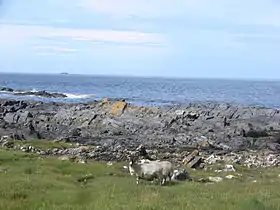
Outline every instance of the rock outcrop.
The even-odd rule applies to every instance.
[[[98,101],[83,104],[45,103],[37,101],[27,101],[5,100],[1,99],[0,104],[0,136],[8,136],[14,139],[43,139],[50,140],[59,139],[68,142],[99,146],[103,149],[102,156],[118,155],[125,150],[134,150],[142,143],[149,150],[161,154],[162,158],[167,158],[192,151],[196,149],[209,154],[228,154],[232,152],[237,152],[251,150],[268,150],[279,153],[280,147],[280,112],[276,109],[253,107],[232,106],[228,104],[190,104],[185,107],[170,107],[166,108],[144,107],[139,107],[129,104],[124,101],[114,102],[108,100]],[[202,159],[196,155],[190,161],[184,160],[195,168]],[[181,156],[183,161],[186,157]]]
[[[48,98],[66,98],[67,96],[67,95],[60,93],[52,93],[45,91],[27,91],[19,90],[15,90],[11,88],[6,87],[2,87],[1,89],[0,87],[0,91],[4,92],[8,92],[14,94],[12,95],[21,96],[32,96]]]

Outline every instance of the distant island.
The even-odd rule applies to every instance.
[[[69,73],[65,72],[63,72],[59,74],[63,75],[69,75]]]

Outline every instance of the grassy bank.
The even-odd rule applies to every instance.
[[[79,164],[48,157],[40,157],[36,155],[0,149],[0,209],[7,210],[15,209],[38,210],[65,210],[110,209],[114,210],[123,209],[131,210],[136,209],[150,210],[155,209],[189,209],[194,210],[199,209],[203,210],[208,209],[218,210],[237,209],[251,210],[270,209],[280,209],[280,192],[279,188],[280,182],[280,169],[258,170],[248,170],[240,168],[240,172],[247,176],[251,176],[251,180],[258,180],[254,182],[243,180],[229,180],[214,184],[210,184],[191,182],[184,182],[177,184],[162,187],[146,183],[136,186],[134,178],[129,176],[127,172],[122,169],[123,164],[115,164],[112,166],[108,166],[104,163],[98,162],[91,162],[87,164]],[[194,177],[210,176],[205,172],[197,172],[190,172]]]
[[[44,140],[23,140],[25,141],[17,140],[12,140],[14,141],[9,141],[17,145],[21,145],[19,146],[27,145],[32,146],[36,148],[45,150],[48,149],[56,149],[54,148],[60,149],[64,149],[74,147],[72,144],[63,142],[48,141]]]

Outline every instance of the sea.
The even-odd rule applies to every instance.
[[[59,99],[52,99],[29,96],[14,96],[13,94],[5,92],[0,92],[0,98],[23,100],[33,100],[75,103],[82,103],[105,98],[116,99],[124,99],[128,102],[138,105],[145,106],[159,106],[182,105],[193,103],[227,103],[237,105],[271,107],[280,108],[280,81],[265,81],[218,79],[196,79],[152,78],[129,77],[107,76],[85,75],[61,74],[28,74],[0,73],[0,87],[7,87],[24,91],[39,91],[44,90],[50,92],[66,93],[67,98]]]

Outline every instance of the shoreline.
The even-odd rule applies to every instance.
[[[107,99],[85,103],[65,103],[30,101],[24,101],[5,99],[0,99],[0,137],[6,136],[13,140],[34,140],[39,139],[51,141],[56,140],[71,143],[77,143],[102,148],[95,158],[109,160],[123,160],[122,154],[133,151],[143,143],[151,155],[165,159],[177,159],[181,161],[193,151],[197,150],[202,154],[208,156],[212,154],[217,155],[221,154],[226,155],[233,153],[245,154],[249,151],[268,151],[267,154],[272,154],[280,151],[280,110],[261,107],[236,106],[228,104],[191,104],[181,107],[174,106],[169,108],[136,106],[124,101],[111,101]]]

